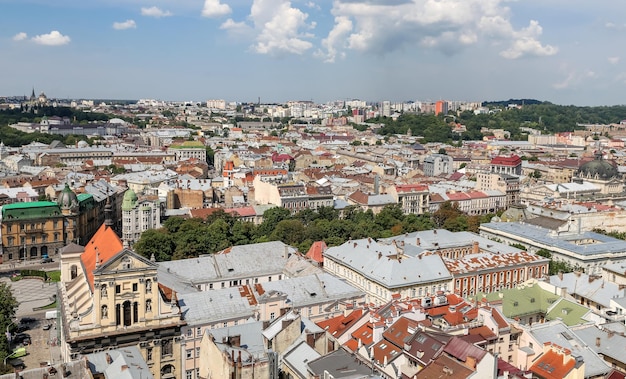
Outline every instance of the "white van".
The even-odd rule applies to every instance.
[[[46,311],[45,316],[46,319],[48,320],[57,319],[58,315],[58,311],[56,310],[52,310],[54,311]]]

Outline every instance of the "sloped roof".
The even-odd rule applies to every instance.
[[[323,263],[323,252],[328,248],[325,242],[323,241],[317,241],[312,244],[312,245],[306,255],[306,257],[311,259],[319,263]]]
[[[563,379],[571,370],[575,368],[575,360],[571,357],[568,358],[564,352],[560,352],[550,349],[538,357],[529,370],[541,377],[547,379]]]
[[[91,289],[93,291],[94,276],[93,273],[96,267],[96,256],[98,256],[101,264],[105,263],[113,257],[123,250],[123,243],[119,237],[112,228],[102,223],[102,225],[90,240],[84,247],[85,250],[81,257],[86,276]]]

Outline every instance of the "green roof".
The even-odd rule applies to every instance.
[[[92,194],[91,194],[84,193],[77,195],[77,198],[79,202],[81,202],[87,200],[94,197],[93,196]]]
[[[34,202],[21,202],[9,204],[2,206],[3,211],[11,209],[23,209],[36,208],[48,206],[55,206],[59,205],[55,202],[49,201],[36,201]]]
[[[205,148],[205,146],[202,142],[193,140],[195,141],[186,141],[182,143],[178,143],[172,144],[169,148],[179,149],[186,148]]]
[[[569,326],[588,322],[581,318],[588,313],[589,309],[583,306],[565,299],[549,291],[542,289],[538,283],[528,283],[520,287],[487,294],[478,294],[477,299],[482,298],[491,303],[502,302],[502,313],[507,317],[511,319],[537,314],[544,314],[546,320],[562,319],[565,324]]]
[[[550,321],[553,320],[560,319],[568,326],[583,324],[589,321],[582,318],[591,311],[589,309],[581,305],[566,299],[561,299],[550,309],[546,315],[546,320]]]
[[[9,204],[2,206],[2,219],[7,220],[14,219],[19,220],[44,218],[61,217],[62,214],[59,206],[56,202],[44,201],[39,201],[35,202],[28,202]]]

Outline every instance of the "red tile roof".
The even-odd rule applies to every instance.
[[[575,366],[576,360],[569,354],[565,354],[569,351],[560,351],[559,347],[552,347],[546,351],[535,360],[533,365],[528,369],[532,372],[545,379],[563,379]]]
[[[494,158],[491,160],[491,164],[507,166],[516,166],[520,164],[521,164],[521,159],[519,156],[515,155],[510,155],[512,156],[498,156]]]
[[[317,323],[322,329],[326,329],[332,336],[337,337],[343,334],[346,329],[353,325],[356,321],[360,319],[363,313],[364,312],[360,309],[353,311],[346,316],[342,315],[326,320],[318,322]]]
[[[327,247],[326,243],[323,241],[317,241],[312,244],[306,255],[306,257],[311,259],[319,263],[323,263],[323,252],[326,251]]]
[[[123,250],[123,243],[119,237],[112,228],[104,224],[103,224],[85,246],[85,251],[81,256],[81,260],[91,289],[93,292],[94,279],[93,272],[96,266],[96,256],[98,256],[100,266],[101,265],[107,262],[113,257]]]

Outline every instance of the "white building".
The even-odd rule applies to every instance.
[[[124,195],[122,206],[122,238],[125,244],[131,246],[138,241],[142,233],[149,229],[157,229],[161,227],[160,218],[161,215],[159,202],[146,200],[139,201],[137,196],[132,189],[128,189]]]

